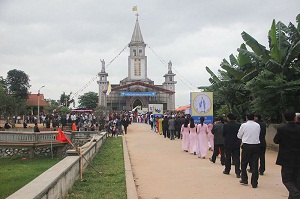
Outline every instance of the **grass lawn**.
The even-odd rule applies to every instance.
[[[121,137],[108,137],[105,143],[101,148],[99,152],[94,158],[91,164],[98,171],[103,172],[100,174],[94,170],[91,166],[88,166],[83,174],[83,181],[79,180],[76,181],[71,191],[69,191],[68,198],[73,199],[100,199],[127,199],[126,189],[125,172],[124,165],[123,146]]]
[[[0,199],[4,199],[31,181],[45,171],[54,165],[62,159],[60,158],[56,158],[52,159],[51,157],[38,157],[31,159],[22,160],[22,157],[9,157],[5,158],[0,158]]]

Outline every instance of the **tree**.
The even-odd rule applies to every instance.
[[[75,99],[71,99],[71,96],[72,92],[68,95],[64,94],[66,93],[64,91],[62,95],[61,93],[60,100],[60,105],[64,106],[65,107],[69,107],[72,102],[73,104],[74,100]]]
[[[94,110],[97,106],[98,102],[98,94],[94,92],[90,92],[86,93],[78,98],[80,100],[78,101],[80,105],[79,104],[79,108],[90,109]]]
[[[237,58],[230,54],[230,63],[224,58],[220,67],[224,70],[219,70],[219,76],[215,75],[207,66],[206,69],[211,76],[209,80],[212,85],[208,87],[198,87],[210,91],[214,92],[215,105],[222,108],[222,104],[226,104],[231,112],[235,112],[241,114],[245,114],[245,111],[253,110],[277,119],[277,122],[281,122],[282,115],[287,110],[300,111],[300,106],[299,102],[300,98],[300,14],[296,17],[298,24],[297,29],[291,22],[288,27],[280,21],[276,24],[274,19],[268,34],[269,44],[269,50],[262,45],[246,32],[242,32],[242,37],[246,44],[242,44],[240,48],[237,49],[239,53]],[[247,49],[246,45],[251,48],[252,52]]]
[[[70,109],[66,107],[62,107],[58,109],[57,112],[62,115],[66,115],[66,114],[71,112],[71,109]]]
[[[246,82],[249,78],[253,78],[253,71],[255,71],[255,67],[249,59],[242,54],[238,54],[236,58],[232,53],[229,57],[230,62],[225,59],[224,58],[220,65],[223,70],[219,70],[219,76],[215,75],[207,66],[206,69],[211,76],[209,80],[212,84],[211,86],[207,87],[198,87],[207,91],[214,92],[214,107],[215,112],[216,114],[219,108],[225,109],[221,107],[226,104],[228,110],[240,116],[244,115],[247,110],[249,106],[249,102],[250,92],[245,88]],[[246,47],[243,43],[240,48],[246,49]]]
[[[29,91],[28,91],[30,87],[29,82],[29,76],[25,73],[22,71],[14,69],[15,70],[11,70],[7,73],[7,77],[4,82],[4,78],[1,79],[3,91],[5,92],[7,96],[5,98],[6,102],[5,103],[5,114],[7,114],[7,116],[23,114],[27,113],[26,112],[26,105],[25,103],[28,98]]]
[[[44,111],[45,110],[48,112],[52,112],[58,108],[60,104],[59,104],[58,100],[48,99],[44,100],[46,101],[51,105],[49,106],[44,107]]]
[[[280,21],[276,24],[274,19],[268,34],[270,50],[263,49],[259,43],[244,32],[242,34],[243,38],[253,51],[256,57],[260,58],[260,64],[262,67],[257,76],[248,82],[246,87],[251,91],[253,98],[251,105],[251,107],[255,110],[261,111],[278,119],[283,118],[284,111],[293,109],[295,111],[300,111],[300,104],[299,106],[300,95],[300,31],[299,27],[300,15],[297,16],[298,26],[298,30],[291,22],[288,27]]]
[[[29,83],[30,80],[28,75],[22,71],[14,69],[15,70],[10,70],[7,74],[6,82],[6,86],[8,90],[8,94],[13,95],[14,97],[24,101],[28,99],[29,89],[31,86]]]

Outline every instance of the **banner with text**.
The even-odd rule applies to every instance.
[[[156,92],[120,92],[120,96],[149,96],[151,97],[156,96]]]

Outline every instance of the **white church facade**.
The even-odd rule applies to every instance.
[[[138,105],[142,108],[148,108],[149,104],[162,104],[164,110],[175,110],[175,84],[177,83],[174,79],[175,75],[172,71],[172,65],[171,60],[168,64],[168,70],[164,76],[164,82],[160,85],[155,85],[153,81],[147,77],[147,58],[145,50],[146,45],[143,39],[140,28],[138,18],[137,17],[132,37],[128,46],[130,50],[130,53],[128,57],[128,76],[122,80],[121,80],[119,84],[111,84],[108,80],[108,73],[105,72],[105,64],[104,60],[101,60],[102,64],[102,70],[98,73],[99,79],[98,83],[99,85],[99,105],[107,107],[113,110],[131,110]]]

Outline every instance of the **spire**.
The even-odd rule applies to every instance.
[[[133,33],[131,41],[131,43],[144,43],[140,28],[138,18],[138,14],[135,16],[137,16],[136,21],[135,27]]]

